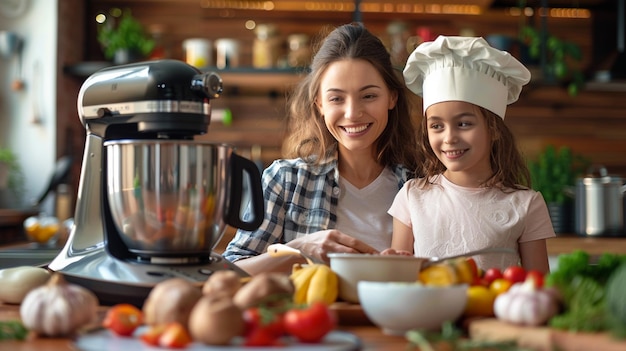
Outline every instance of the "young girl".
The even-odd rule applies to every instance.
[[[391,246],[392,218],[387,212],[395,195],[416,168],[417,146],[416,135],[411,119],[406,91],[400,72],[395,72],[391,64],[390,56],[380,39],[359,24],[346,24],[335,29],[326,37],[313,59],[309,72],[290,98],[289,135],[284,146],[288,159],[276,160],[264,172],[262,177],[266,215],[260,227],[252,232],[239,230],[224,252],[223,256],[251,274],[267,271],[290,271],[294,262],[302,260],[296,256],[270,257],[266,252],[268,244],[284,243],[322,261],[327,261],[327,252],[376,253]]]
[[[481,38],[439,36],[434,42],[422,43],[411,55],[403,72],[409,90],[423,97],[424,116],[418,136],[426,160],[423,166],[425,177],[408,181],[397,195],[389,211],[394,218],[392,246],[386,253],[408,252],[420,257],[441,256],[456,254],[487,247],[513,248],[519,254],[486,254],[475,258],[482,269],[501,268],[521,264],[526,270],[535,269],[545,273],[549,268],[545,239],[555,236],[546,205],[541,193],[529,189],[530,177],[524,159],[517,148],[512,134],[504,123],[506,106],[518,99],[522,86],[530,81],[530,72],[509,53],[492,48]]]

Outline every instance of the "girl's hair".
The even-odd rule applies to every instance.
[[[502,118],[487,109],[477,106],[475,107],[485,119],[491,140],[490,164],[493,172],[491,177],[480,185],[484,187],[496,187],[504,190],[513,189],[518,190],[530,188],[531,184],[530,175],[527,165],[524,158],[518,148],[514,136],[505,124]],[[443,173],[446,169],[442,162],[437,158],[430,145],[428,137],[428,127],[426,118],[423,118],[418,131],[418,137],[420,141],[420,150],[425,158],[421,172],[424,174],[427,179]],[[429,182],[424,182],[426,187]]]
[[[336,148],[337,142],[325,125],[324,118],[314,104],[320,88],[321,78],[331,63],[346,59],[358,59],[367,61],[380,73],[390,91],[397,93],[397,102],[395,107],[388,112],[388,124],[376,143],[377,160],[384,165],[401,164],[411,170],[417,169],[417,140],[414,126],[411,119],[407,90],[399,73],[393,68],[389,54],[381,40],[370,32],[360,22],[338,26],[323,40],[310,65],[310,72],[301,81],[292,94],[288,98],[288,134],[283,146],[284,157],[300,157],[311,162],[319,162],[333,153]]]

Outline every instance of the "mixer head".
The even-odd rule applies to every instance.
[[[174,60],[156,60],[111,67],[100,70],[89,77],[83,84],[79,92],[77,106],[81,122],[88,132],[106,139],[135,138],[160,138],[191,139],[194,135],[205,134],[210,123],[210,100],[219,97],[223,89],[221,77],[214,72],[204,73],[182,61]]]

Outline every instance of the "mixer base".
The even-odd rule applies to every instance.
[[[129,262],[116,259],[107,254],[103,247],[77,257],[68,257],[64,251],[51,262],[48,268],[52,270],[63,274],[67,281],[84,287],[95,293],[101,305],[112,305],[120,303],[128,303],[141,307],[153,287],[160,282],[172,278],[184,278],[201,287],[211,274],[219,270],[233,270],[245,278],[248,274],[232,263],[217,254],[212,253],[210,262],[195,265],[191,264],[179,264],[163,265]]]

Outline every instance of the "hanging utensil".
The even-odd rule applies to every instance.
[[[46,189],[40,196],[36,202],[35,201],[34,207],[40,206],[43,201],[48,195],[52,191],[60,184],[65,180],[70,171],[72,163],[72,156],[63,156],[56,162],[54,170],[48,185]]]
[[[25,85],[23,79],[22,74],[23,40],[18,38],[17,45],[15,51],[16,60],[17,60],[16,78],[12,81],[11,86],[12,90],[19,91],[23,90]]]

